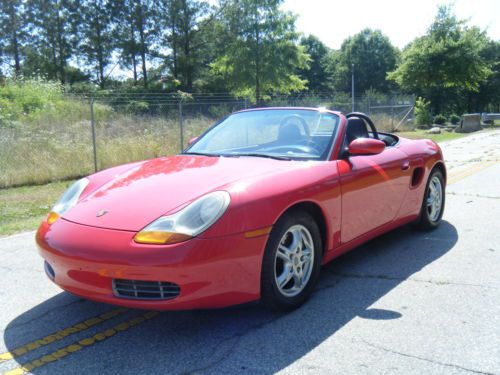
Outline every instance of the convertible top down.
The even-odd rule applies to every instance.
[[[362,113],[345,114],[316,108],[264,108],[243,111],[231,114],[210,128],[178,155],[137,162],[108,169],[79,180],[66,191],[39,227],[36,238],[48,277],[66,291],[92,300],[131,307],[164,310],[206,308],[214,308],[260,300],[268,307],[280,310],[289,310],[300,306],[310,295],[317,281],[321,265],[372,238],[404,224],[413,223],[421,228],[432,229],[439,225],[444,209],[446,171],[440,147],[431,140],[411,140],[378,131],[370,118]]]

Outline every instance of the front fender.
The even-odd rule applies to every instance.
[[[200,236],[207,238],[249,231],[274,225],[284,212],[293,206],[300,203],[309,202],[316,204],[322,210],[328,228],[333,228],[327,240],[328,248],[332,247],[333,237],[340,229],[341,202],[340,197],[340,185],[337,166],[336,162],[325,161],[321,162],[305,162],[301,168],[286,171],[271,175],[260,176],[250,181],[242,181],[232,184],[225,189],[231,194],[231,203],[227,211],[216,224]]]

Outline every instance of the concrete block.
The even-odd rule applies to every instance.
[[[473,132],[481,129],[481,115],[478,113],[474,114],[466,114],[462,115],[462,118],[459,130],[461,132],[466,132],[464,133]]]

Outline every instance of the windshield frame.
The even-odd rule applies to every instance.
[[[308,111],[320,113],[326,113],[337,117],[338,121],[334,130],[330,137],[329,141],[324,153],[319,158],[311,157],[302,157],[290,155],[290,157],[279,158],[277,153],[276,155],[262,153],[262,157],[268,157],[277,156],[277,159],[285,160],[308,161],[326,161],[330,160],[341,126],[342,120],[341,113],[322,108],[300,107],[270,107],[268,108],[253,108],[234,112],[222,118],[209,127],[191,144],[186,147],[179,155],[196,155],[214,157],[240,157],[250,156],[257,157],[257,153],[252,153],[252,155],[245,155],[245,153],[238,154],[238,153],[231,154],[215,153],[208,153],[194,152],[190,153],[191,149],[210,132],[230,117],[237,114],[249,112],[266,111],[292,110],[303,111]]]

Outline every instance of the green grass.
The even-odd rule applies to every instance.
[[[46,83],[39,81],[8,81],[0,87],[0,188],[40,184],[80,177],[93,172],[93,156],[90,105],[88,99],[65,94],[62,86],[54,83]],[[145,106],[134,105],[128,100],[115,101],[108,99],[94,102],[93,111],[96,134],[98,168],[103,169],[124,163],[177,153],[180,149],[180,132],[177,106],[159,101],[153,101]],[[203,108],[191,107],[186,103],[184,111],[184,147],[189,138],[200,134],[220,116],[209,107]],[[230,105],[213,107],[224,114],[232,112],[235,108]]]
[[[24,231],[32,230],[36,229],[45,216],[65,189],[70,185],[72,181],[66,181],[64,182],[56,182],[40,186],[32,186],[4,189],[0,189],[0,236],[4,236]]]
[[[443,131],[439,134],[429,134],[424,130],[418,129],[414,131],[409,131],[394,133],[398,136],[407,138],[412,139],[430,139],[436,142],[443,142],[461,138],[467,135],[466,133],[458,133]]]
[[[0,188],[39,184],[79,177],[93,173],[93,158],[91,129],[90,120],[78,113],[73,117],[69,115],[65,118],[51,119],[39,119],[34,123],[26,123],[0,127]],[[128,114],[118,109],[107,108],[96,105],[95,109],[99,109],[101,115],[96,117],[96,132],[98,168],[103,169],[129,162],[174,154],[180,151],[180,139],[179,124],[174,112],[155,115],[144,115]],[[199,135],[214,122],[214,118],[203,116],[184,118],[184,147],[191,137]]]

